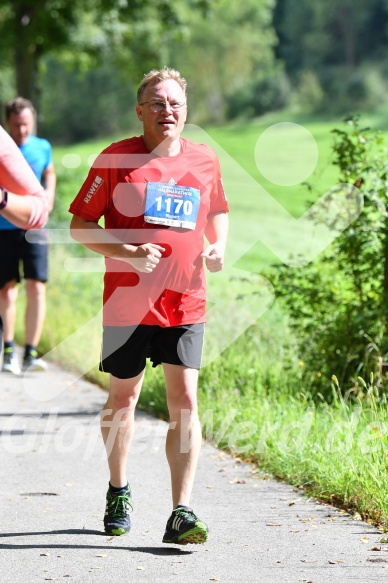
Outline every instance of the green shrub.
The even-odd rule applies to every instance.
[[[334,129],[335,141],[333,147],[334,163],[339,169],[339,182],[356,184],[364,194],[364,207],[359,217],[332,244],[321,256],[308,266],[296,269],[280,266],[271,277],[291,317],[291,324],[298,338],[300,358],[304,363],[304,380],[317,394],[322,393],[326,398],[330,398],[330,380],[333,374],[337,376],[344,390],[356,392],[360,389],[358,379],[360,375],[366,378],[373,372],[379,385],[385,385],[387,381],[385,364],[388,345],[387,329],[388,301],[388,212],[387,205],[388,183],[388,159],[379,133],[362,129],[357,118],[347,118],[345,129]]]

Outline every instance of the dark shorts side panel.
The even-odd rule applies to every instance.
[[[161,363],[181,365],[200,370],[204,333],[204,324],[200,323],[164,328],[157,326],[137,325],[139,326],[118,327],[104,326],[100,370],[122,379],[135,377],[143,371],[146,365],[146,359],[149,357],[154,367]]]

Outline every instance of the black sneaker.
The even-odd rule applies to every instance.
[[[172,513],[167,523],[165,532],[162,543],[183,544],[202,544],[206,542],[208,538],[208,526],[198,518],[194,513],[191,508],[184,506],[178,506]]]
[[[33,372],[38,371],[46,371],[48,367],[46,362],[40,358],[38,358],[38,354],[36,350],[32,350],[31,352],[24,356],[23,363],[23,368],[22,366],[23,371]]]
[[[20,367],[18,361],[17,355],[15,353],[12,348],[6,348],[4,351],[3,363],[2,368],[2,372],[8,372],[16,375],[20,375],[21,373]]]
[[[106,508],[104,520],[105,533],[111,535],[123,535],[130,531],[131,523],[129,512],[132,511],[133,507],[131,496],[131,490],[128,485],[128,489],[121,494],[113,494],[109,488],[106,497]]]

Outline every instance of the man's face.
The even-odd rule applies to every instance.
[[[143,123],[144,136],[154,148],[165,140],[171,142],[178,138],[183,130],[187,114],[186,97],[184,92],[178,83],[174,80],[170,79],[146,88],[141,100],[144,105],[137,105],[136,109],[139,120]],[[172,109],[169,104],[185,104],[177,109]],[[157,104],[162,102],[167,105],[162,110],[158,110]]]
[[[24,108],[19,114],[11,113],[7,121],[9,132],[11,136],[18,146],[23,145],[27,140],[28,136],[32,133],[34,126],[34,117],[32,111],[28,108]]]

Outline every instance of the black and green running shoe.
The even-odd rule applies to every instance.
[[[111,535],[123,535],[129,532],[131,527],[131,522],[129,513],[133,508],[130,486],[121,494],[114,494],[108,489],[106,497],[106,507],[104,521],[105,533]]]
[[[162,543],[168,543],[185,545],[190,543],[193,544],[202,544],[206,542],[208,538],[208,528],[206,524],[199,519],[189,507],[185,506],[178,506],[172,513],[167,523],[165,532]]]

